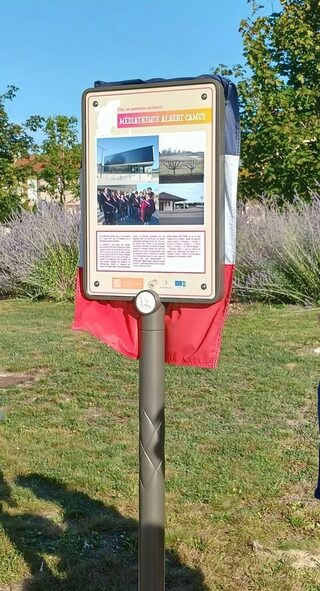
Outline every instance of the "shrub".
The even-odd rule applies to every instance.
[[[238,216],[237,254],[235,282],[233,297],[239,300],[258,300],[270,302],[298,303],[306,305],[320,305],[320,197],[314,194],[311,204],[298,201],[281,209],[270,202],[266,202],[239,209]],[[48,298],[58,301],[73,298],[75,278],[78,260],[79,226],[80,219],[79,212],[71,212],[61,205],[54,203],[44,203],[35,213],[24,211],[14,216],[8,224],[0,226],[0,293],[1,297],[12,296],[26,296],[34,298]]]
[[[12,217],[9,223],[0,227],[0,258],[1,262],[0,273],[0,292],[2,296],[14,295],[27,296],[35,298],[47,297],[56,300],[72,299],[74,291],[74,284],[78,259],[79,225],[79,212],[71,212],[56,203],[43,203],[35,213],[24,211]]]
[[[40,259],[36,264],[31,274],[24,285],[24,289],[34,298],[41,298],[45,297],[56,301],[67,300],[72,300],[74,296],[75,282],[77,266],[79,257],[78,248],[74,245],[64,246],[66,245],[56,245],[47,249],[45,256]]]
[[[293,204],[289,204],[283,209],[267,202],[239,211],[238,220],[237,259],[234,295],[237,299],[253,300],[257,299],[272,302],[300,303],[306,305],[318,305],[320,301],[320,199],[318,195],[313,195],[311,204],[307,204],[298,200]]]

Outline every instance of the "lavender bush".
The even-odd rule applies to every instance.
[[[35,213],[24,211],[20,214],[14,216],[8,224],[0,226],[0,296],[27,296],[35,298],[47,297],[57,301],[72,298],[74,293],[74,286],[78,257],[79,229],[79,212],[71,212],[57,204],[44,202]]]
[[[298,201],[281,209],[269,202],[261,203],[238,209],[237,261],[233,298],[240,300],[259,300],[273,302],[298,303],[306,305],[320,305],[320,196],[314,195],[310,204]],[[78,257],[79,229],[79,212],[71,212],[56,203],[44,203],[36,213],[25,211],[15,217],[6,225],[0,225],[0,296],[26,296],[34,298],[50,298],[56,300],[72,299],[74,294],[74,286]]]
[[[320,304],[320,195],[313,195],[311,203],[307,204],[298,200],[282,209],[268,202],[240,210],[238,217],[237,262],[234,295],[235,299],[257,300],[315,305]]]

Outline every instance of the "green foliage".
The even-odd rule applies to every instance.
[[[18,125],[10,122],[6,109],[6,102],[13,100],[16,95],[18,88],[9,85],[7,92],[0,96],[0,223],[7,220],[12,214],[19,212],[24,208],[29,206],[25,193],[25,184],[28,178],[36,176],[46,182],[46,191],[61,203],[65,203],[66,192],[70,191],[75,197],[79,197],[79,173],[81,154],[77,133],[77,118],[59,115],[45,119],[39,115],[35,115],[29,118],[24,125]],[[37,148],[31,134],[40,129],[43,131],[45,138],[41,146]],[[34,166],[38,161],[41,165],[41,169],[37,173]],[[36,156],[36,151],[40,151],[40,156]]]
[[[22,158],[27,157],[31,150],[34,146],[32,138],[28,134],[25,126],[20,125],[10,122],[8,114],[6,110],[6,103],[14,99],[18,90],[15,86],[8,86],[7,90],[4,94],[0,95],[0,222],[5,221],[13,213],[21,210],[24,205],[24,198],[21,192],[21,184],[25,179],[28,172],[28,168],[20,168],[16,166],[16,161]]]
[[[20,214],[11,216],[5,227],[0,225],[0,297],[12,296],[27,297],[34,299],[51,299],[56,301],[73,300],[74,294],[76,273],[79,255],[79,212],[74,211],[70,212],[67,208],[55,202],[43,204],[34,212],[23,210]]]
[[[247,207],[245,211],[239,212],[238,222],[237,258],[235,288],[235,298],[247,300],[259,300],[280,303],[288,303],[320,306],[320,237],[319,233],[320,215],[320,199],[314,196],[312,203],[299,202],[281,207],[268,203]]]
[[[34,299],[46,298],[56,301],[74,300],[74,296],[77,266],[78,266],[79,252],[76,245],[55,245],[54,247],[48,248],[44,255],[36,264],[26,283],[23,287],[23,291]]]
[[[0,186],[1,195],[0,196],[0,222],[7,220],[12,214],[20,211],[22,206],[21,200],[21,196],[19,195],[17,191],[12,188],[9,190],[7,186],[2,187]]]
[[[25,193],[25,184],[28,178],[37,176],[46,182],[46,190],[53,198],[58,199],[60,203],[64,203],[66,198],[66,192],[70,191],[75,197],[79,197],[79,173],[81,153],[77,135],[77,121],[75,117],[60,116],[44,118],[38,115],[31,116],[23,126],[10,122],[6,109],[6,103],[14,99],[18,89],[13,86],[9,86],[6,93],[0,95],[0,222],[6,221],[12,214],[20,212],[24,208],[29,206]],[[43,131],[45,138],[41,146],[37,147],[31,134],[40,129]],[[35,165],[38,160],[41,165],[40,171],[36,172]],[[40,151],[40,156],[36,157],[36,151]]]
[[[42,129],[45,135],[41,148],[41,154],[40,158],[43,165],[40,175],[42,179],[46,182],[46,189],[53,198],[58,199],[60,203],[65,203],[66,197],[66,192],[70,191],[75,197],[79,197],[80,190],[79,185],[79,175],[81,156],[81,148],[78,141],[77,126],[77,118],[59,115],[58,116],[40,120],[39,125]]]
[[[318,0],[281,0],[281,10],[266,16],[261,14],[259,6],[248,0],[252,7],[252,17],[241,22],[240,29],[242,36],[246,65],[227,69],[221,65],[219,71],[228,75],[233,74],[238,80],[243,134],[241,156],[242,167],[240,173],[239,185],[241,198],[247,200],[263,195],[277,197],[278,203],[294,199],[295,192],[308,201],[310,192],[317,189],[320,175],[319,141],[320,137],[320,88],[319,84],[320,62],[320,10]]]

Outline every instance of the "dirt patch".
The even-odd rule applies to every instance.
[[[289,369],[287,370],[292,370],[296,368],[297,367],[297,363],[286,363],[285,365],[284,363],[284,368]]]
[[[13,386],[29,383],[35,380],[36,376],[32,374],[18,373],[0,373],[0,389],[4,389]]]
[[[281,500],[286,505],[298,505],[302,508],[306,506],[311,507],[319,507],[319,500],[314,497],[314,487],[311,487],[309,482],[305,481],[301,481],[290,488],[290,491],[284,494]]]
[[[298,569],[313,568],[320,568],[320,552],[316,552],[312,553],[305,550],[292,549],[284,550],[277,550],[261,546],[257,541],[253,541],[251,546],[253,551],[267,558],[273,557],[275,559],[289,562],[292,568]]]
[[[312,423],[314,418],[314,412],[313,403],[309,402],[299,409],[296,409],[296,415],[294,418],[285,420],[287,424],[292,430],[300,429]]]
[[[282,552],[281,553],[281,557],[287,558],[290,562],[292,567],[297,569],[310,568],[320,568],[320,553],[312,554],[309,552],[301,550],[287,550]]]
[[[91,422],[98,418],[102,416],[103,413],[102,412],[101,408],[94,406],[92,406],[85,409],[84,408],[83,415],[83,419],[88,421]]]
[[[116,419],[117,423],[127,423],[130,419],[130,415],[125,413],[120,416],[115,415],[115,413],[104,408],[99,407],[95,406],[91,406],[83,410],[82,415],[83,420],[90,422],[94,422],[96,420],[100,418],[110,421]]]
[[[238,303],[230,303],[228,313],[229,316],[239,316],[244,314],[246,310],[246,308],[244,304]]]

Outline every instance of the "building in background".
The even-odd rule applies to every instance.
[[[188,207],[187,202],[186,204],[186,199],[171,194],[166,192],[160,192],[158,197],[159,211],[172,211],[179,208],[187,209]]]
[[[20,185],[21,196],[28,202],[31,207],[40,203],[43,201],[56,201],[48,192],[46,188],[46,181],[40,177],[45,165],[38,156],[32,156],[18,160],[15,164],[16,167],[24,170],[24,179]],[[74,195],[70,191],[66,191],[65,196],[65,206],[72,208],[80,208],[80,199]]]

